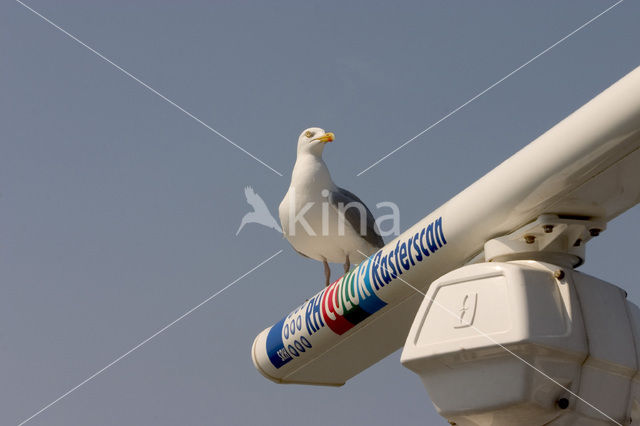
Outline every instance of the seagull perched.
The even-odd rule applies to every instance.
[[[259,195],[254,191],[252,187],[248,186],[245,189],[245,196],[248,204],[252,206],[254,211],[245,214],[241,221],[241,223],[236,233],[237,236],[246,223],[257,223],[276,230],[282,232],[281,228],[274,219],[265,203]]]
[[[377,229],[373,215],[363,202],[354,194],[337,186],[332,180],[328,169],[321,156],[326,143],[333,141],[334,134],[315,127],[303,131],[298,139],[297,157],[292,174],[291,184],[279,207],[279,215],[284,235],[296,251],[302,255],[323,262],[325,275],[325,285],[328,286],[330,281],[330,269],[328,263],[343,263],[345,273],[349,271],[351,261],[359,263],[385,245]]]

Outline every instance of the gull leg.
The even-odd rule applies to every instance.
[[[324,269],[325,279],[325,285],[327,288],[330,284],[330,268],[326,260],[323,260]]]
[[[347,255],[345,260],[344,267],[344,273],[346,274],[350,269],[350,260],[348,255]]]

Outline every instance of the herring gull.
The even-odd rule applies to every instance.
[[[284,235],[299,254],[323,262],[325,275],[325,285],[328,286],[330,281],[330,269],[328,263],[343,263],[345,273],[349,271],[351,262],[359,263],[385,245],[376,225],[373,215],[364,203],[353,193],[336,185],[331,177],[322,155],[326,143],[333,141],[335,135],[320,128],[313,127],[302,132],[298,140],[296,161],[293,169],[290,187],[279,207],[279,215]]]

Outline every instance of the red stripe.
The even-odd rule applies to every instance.
[[[323,318],[329,328],[340,336],[353,327],[354,325],[345,318],[339,315],[335,312],[335,308],[338,304],[339,284],[343,281],[339,279],[328,287],[324,293],[321,305]],[[329,313],[331,313],[335,316],[335,320],[333,320],[329,317]]]

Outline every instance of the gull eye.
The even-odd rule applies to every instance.
[[[314,134],[314,133],[310,131],[306,131],[305,134],[306,137],[308,138],[313,136]]]

